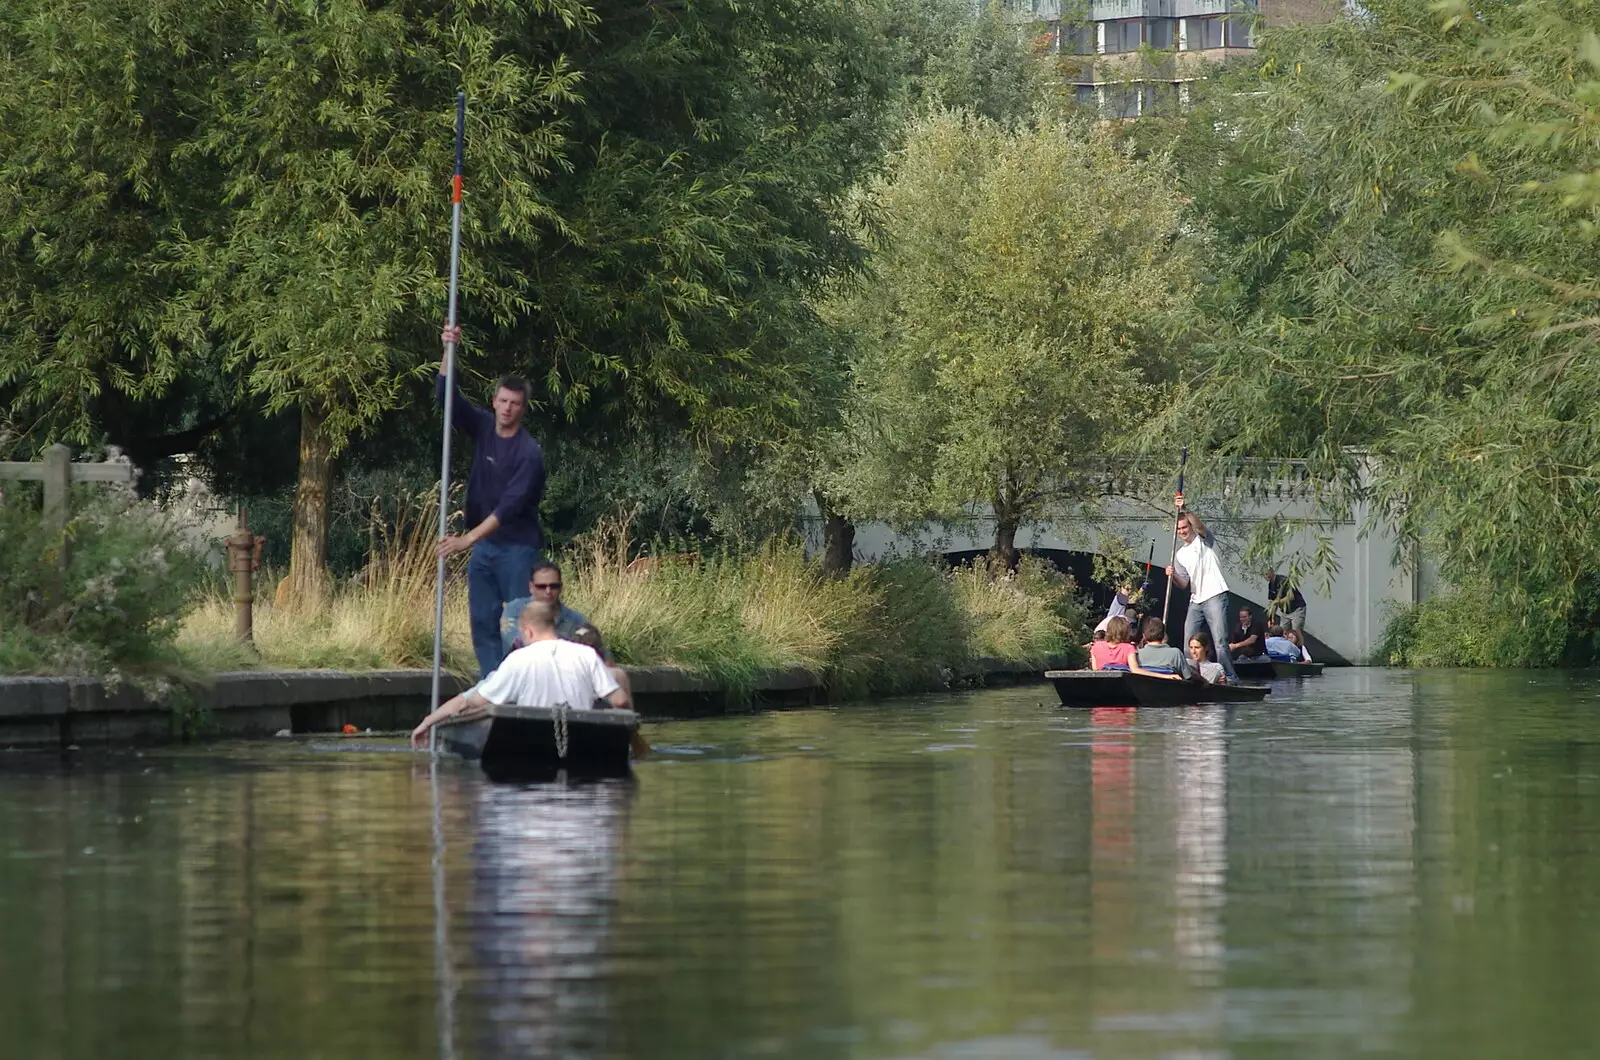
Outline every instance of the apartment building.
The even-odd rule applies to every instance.
[[[1010,0],[1018,19],[1034,22],[1040,46],[1059,56],[1082,104],[1095,106],[1105,118],[1134,118],[1164,103],[1180,106],[1187,101],[1188,85],[1203,75],[1203,66],[1251,51],[1259,28],[1333,18],[1344,8],[1344,0]]]

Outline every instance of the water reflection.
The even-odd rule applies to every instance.
[[[72,759],[0,756],[0,1056],[68,1058],[350,1056],[796,1057],[808,1060],[976,1056],[1259,1057],[1595,1055],[1600,942],[1600,682],[1569,675],[1409,675],[1354,673],[1281,690],[1268,704],[1186,711],[1064,711],[1030,689],[689,723],[650,734],[668,752],[639,770],[637,785],[494,785],[472,767],[430,767],[406,754],[329,751],[277,744]]]

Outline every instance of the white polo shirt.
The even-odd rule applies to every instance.
[[[1175,566],[1182,568],[1190,580],[1190,603],[1200,603],[1229,590],[1228,586],[1222,573],[1214,550],[1201,539],[1197,537],[1178,551],[1175,558]]]
[[[550,707],[565,704],[572,708],[592,708],[597,700],[606,698],[619,687],[598,655],[588,646],[565,640],[539,641],[510,653],[498,668],[476,687],[476,693],[495,705]]]

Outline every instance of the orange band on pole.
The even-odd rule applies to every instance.
[[[460,174],[455,174],[452,178],[452,203],[460,203],[462,194],[462,178]]]

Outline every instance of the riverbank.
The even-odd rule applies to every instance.
[[[0,749],[42,749],[100,745],[152,744],[221,737],[253,738],[308,733],[340,733],[345,727],[390,732],[412,729],[429,711],[432,674],[422,670],[386,670],[361,673],[326,671],[254,671],[219,673],[206,686],[146,688],[127,683],[63,677],[0,677]],[[796,667],[768,671],[757,676],[756,687],[736,695],[701,675],[673,667],[627,667],[638,711],[647,718],[666,719],[817,705],[832,701],[826,675]],[[962,671],[949,671],[924,692],[950,687],[1016,684],[1041,680],[1044,666],[992,658],[978,658]],[[457,694],[468,684],[456,675],[444,675],[442,691],[445,696]]]
[[[1047,659],[1078,654],[1088,620],[1070,579],[1033,560],[995,578],[982,566],[950,570],[921,559],[859,566],[842,577],[826,573],[793,541],[777,540],[745,553],[638,558],[631,549],[624,529],[598,535],[563,558],[566,602],[584,613],[602,632],[613,656],[624,665],[668,668],[694,675],[735,699],[754,694],[772,672],[800,670],[817,675],[833,696],[843,699],[918,691],[940,686],[944,674],[969,670],[978,659],[999,659],[1041,669]],[[201,674],[245,670],[379,670],[429,668],[432,661],[435,568],[427,540],[379,556],[363,577],[346,582],[314,607],[275,606],[267,592],[255,610],[253,649],[234,638],[232,602],[221,594],[205,594],[184,617],[175,644],[187,670]],[[474,672],[464,586],[456,579],[448,587],[445,616],[445,666],[459,675]]]

